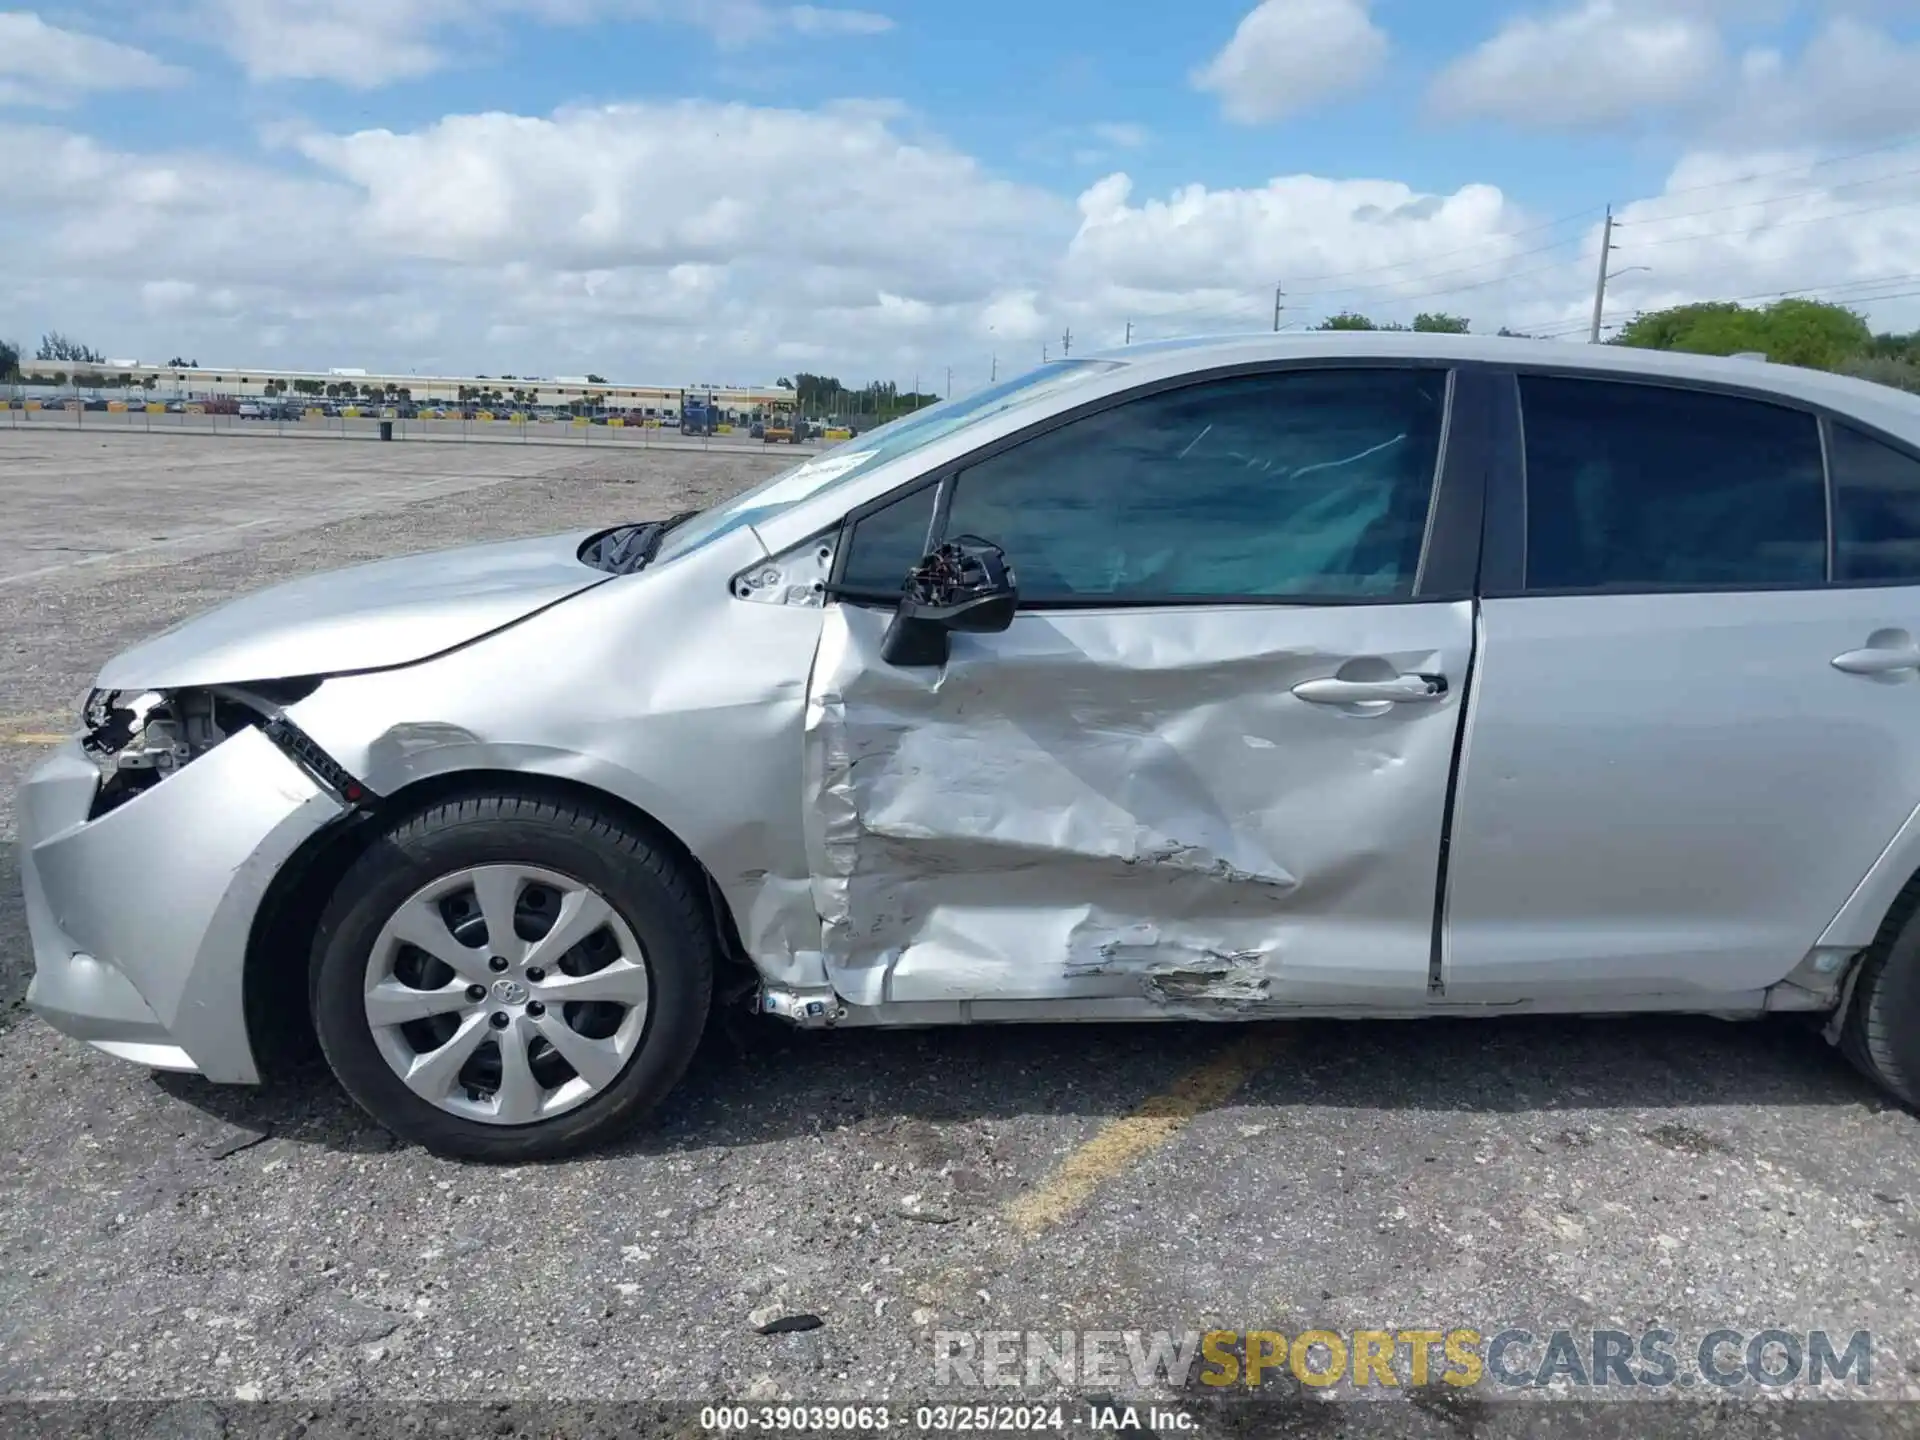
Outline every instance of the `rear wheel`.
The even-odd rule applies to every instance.
[[[701,1035],[710,997],[714,947],[707,911],[679,861],[615,816],[533,795],[494,794],[441,803],[396,823],[345,875],[319,926],[310,978],[316,1029],[328,1061],[352,1098],[394,1133],[443,1154],[483,1160],[543,1160],[579,1151],[629,1129],[678,1082]]]
[[[1920,876],[1905,888],[1876,940],[1863,957],[1850,1008],[1841,1031],[1841,1051],[1865,1074],[1910,1106],[1920,1107]]]

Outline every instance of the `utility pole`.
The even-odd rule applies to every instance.
[[[950,365],[946,369],[946,379],[945,398],[951,399],[952,370]]]
[[[1599,343],[1610,256],[1613,248],[1612,240],[1613,220],[1609,203],[1605,219],[1589,338],[1589,343]]]
[[[1063,335],[1063,357],[1070,355],[1071,339],[1070,325],[1065,331]]]
[[[1277,333],[1281,327],[1281,315],[1284,308],[1284,292],[1282,283],[1277,282],[1275,289],[1273,320],[1272,330]]]
[[[1049,361],[1049,353],[1047,345],[1043,342],[1043,364],[1048,363]]]
[[[1124,344],[1130,345],[1131,341],[1131,333],[1132,325],[1130,319],[1126,323]]]
[[[991,356],[990,365],[990,383],[997,383],[997,352]]]

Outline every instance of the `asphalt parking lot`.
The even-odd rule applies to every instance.
[[[446,1163],[398,1146],[343,1099],[324,1072],[255,1092],[143,1072],[59,1037],[23,1009],[30,959],[10,844],[0,865],[0,1396],[826,1398],[928,1394],[935,1330],[1450,1329],[1871,1330],[1876,1398],[1920,1395],[1920,1120],[1884,1101],[1804,1026],[1690,1019],[1077,1027],[800,1035],[750,1020],[718,1025],[657,1125],[609,1153],[561,1165],[499,1169]],[[788,463],[790,455],[343,444],[0,431],[0,838],[12,841],[11,787],[69,721],[98,664],[131,641],[239,592],[300,572],[446,544],[631,519],[710,502]],[[762,1336],[748,1318],[768,1307],[820,1317],[818,1329]],[[1439,1413],[1432,1433],[1466,1433]]]

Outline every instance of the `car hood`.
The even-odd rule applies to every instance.
[[[464,644],[614,577],[581,561],[579,550],[598,530],[454,548],[407,556],[306,576],[237,599],[136,645],[108,662],[96,683],[100,689],[160,689],[209,684],[231,684],[385,668],[416,662]]]

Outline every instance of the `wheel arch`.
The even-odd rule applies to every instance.
[[[1916,807],[1892,838],[1816,941],[1816,947],[1861,951],[1875,943],[1890,920],[1904,917],[1903,906],[1911,902],[1907,892],[1920,877],[1920,807]]]
[[[262,1077],[280,1074],[318,1056],[307,985],[313,935],[322,912],[351,865],[397,818],[452,799],[480,794],[514,794],[590,806],[617,817],[669,853],[701,881],[723,968],[716,978],[721,995],[758,975],[746,956],[733,911],[708,868],[672,829],[630,800],[582,781],[524,771],[478,769],[441,772],[414,781],[315,834],[275,875],[254,917],[243,967],[243,1011],[250,1046]]]

